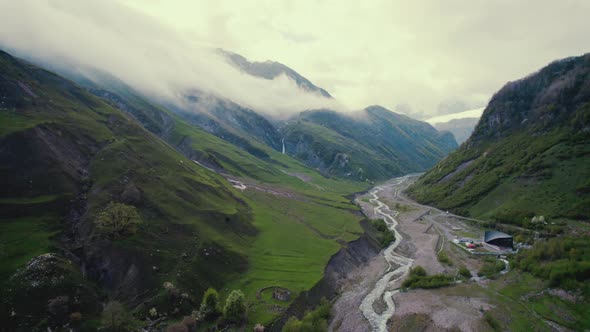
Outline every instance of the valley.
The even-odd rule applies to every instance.
[[[557,320],[543,307],[558,296],[562,314],[570,320],[582,313],[574,307],[582,304],[570,297],[573,293],[551,290],[543,295],[537,292],[544,290],[547,283],[521,271],[511,271],[509,261],[513,261],[515,253],[507,253],[507,259],[491,256],[494,261],[500,262],[502,268],[488,275],[482,275],[483,267],[490,262],[484,256],[476,255],[462,248],[453,241],[467,236],[482,242],[485,224],[445,212],[429,206],[418,204],[401,193],[417,180],[418,176],[414,175],[391,180],[377,186],[356,200],[370,218],[384,218],[397,239],[383,251],[361,267],[350,272],[349,283],[342,287],[342,293],[333,304],[334,317],[329,330],[338,331],[443,330],[455,329],[484,331],[497,329],[518,330],[530,325],[535,330],[569,331],[572,327],[572,321]],[[417,266],[423,267],[428,275],[444,275],[452,277],[446,287],[431,289],[409,289],[402,285],[410,270]],[[357,304],[360,313],[351,313],[351,305]],[[468,271],[469,277],[459,275],[461,269]]]
[[[0,0],[0,332],[207,332],[590,331],[590,54],[586,48],[590,6],[583,1],[463,2],[318,2],[202,1]]]

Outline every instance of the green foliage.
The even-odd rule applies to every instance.
[[[462,146],[425,174],[407,192],[419,201],[464,215],[518,225],[536,215],[543,215],[551,220],[558,218],[586,220],[590,212],[590,196],[586,195],[590,173],[590,142],[587,128],[590,106],[590,91],[581,87],[588,84],[590,70],[588,56],[572,59],[570,67],[552,71],[553,64],[513,85],[507,86],[495,95],[483,115],[468,144]],[[525,227],[544,227],[527,223]],[[559,89],[549,89],[550,84],[555,88],[559,84]],[[534,100],[542,100],[541,104],[535,104]]]
[[[427,274],[423,267],[417,266],[410,269],[409,277],[403,281],[402,286],[404,288],[419,288],[428,289],[444,287],[450,285],[453,281],[453,277],[442,274],[437,274],[429,276]]]
[[[324,298],[322,298],[319,305],[312,311],[307,312],[304,316],[302,320],[300,320],[293,316],[289,318],[283,328],[282,332],[322,332],[327,331],[330,316],[331,304]]]
[[[423,267],[418,265],[410,269],[410,274],[409,272],[410,277],[423,277],[427,275],[427,274],[424,268]]]
[[[142,224],[142,221],[135,207],[121,203],[110,202],[103,211],[99,213],[95,222],[98,230],[115,238],[121,237],[125,235],[131,235],[136,233],[138,225]]]
[[[484,263],[484,264],[480,269],[478,272],[478,276],[490,278],[495,276],[496,275],[505,268],[505,264],[502,261],[491,258],[487,258]]]
[[[515,257],[514,264],[517,268],[531,273],[537,277],[550,281],[550,285],[555,287],[576,288],[583,288],[583,290],[590,293],[590,289],[587,285],[590,275],[590,236],[581,236],[579,237],[560,237],[536,242],[530,250],[523,251]]]
[[[239,290],[233,290],[229,295],[226,300],[225,305],[223,309],[223,318],[228,322],[239,324],[245,321],[247,309],[244,294]]]
[[[484,319],[488,324],[494,331],[502,331],[501,325],[500,324],[492,314],[488,311],[487,310],[484,314]]]
[[[127,310],[120,302],[114,301],[109,301],[105,307],[102,313],[102,324],[108,331],[117,332],[127,331],[131,331],[135,323],[131,315]]]
[[[302,113],[297,121],[290,121],[282,130],[285,140],[291,144],[307,147],[296,153],[296,157],[314,167],[318,166],[318,157],[320,163],[319,167],[326,173],[350,178],[376,180],[389,178],[393,176],[426,169],[458,146],[451,134],[442,134],[422,122],[397,114],[378,106],[372,106],[359,112],[359,117],[348,117],[333,111],[310,111]]]
[[[384,248],[390,245],[391,243],[395,241],[395,237],[393,232],[388,229],[387,225],[383,219],[375,219],[371,221],[372,226],[379,232],[376,236],[377,240],[381,246],[382,247]]]
[[[472,276],[470,270],[465,267],[466,266],[461,266],[458,270],[458,274],[462,277],[466,279],[470,279]]]
[[[217,291],[213,288],[209,288],[205,293],[200,307],[200,312],[206,320],[207,319],[215,318],[219,313],[219,296]]]
[[[444,264],[451,266],[453,265],[453,263],[445,252],[446,251],[442,251],[438,253],[437,256],[438,261]]]

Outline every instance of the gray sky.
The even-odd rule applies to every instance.
[[[118,2],[90,0],[16,1],[0,0],[0,46],[49,61],[65,58],[83,64],[90,62],[141,88],[145,92],[173,99],[181,89],[195,86],[230,98],[245,105],[275,114],[322,106],[343,109],[357,109],[373,104],[379,104],[394,110],[401,104],[431,117],[445,111],[457,111],[484,106],[492,95],[506,82],[525,76],[553,60],[590,51],[588,35],[590,31],[590,0],[516,0],[346,1],[342,0],[296,1],[269,0],[265,1],[126,0]],[[299,91],[284,77],[271,82],[244,77],[205,50],[219,47],[241,54],[252,60],[274,60],[284,63],[331,93],[339,104],[329,104]]]

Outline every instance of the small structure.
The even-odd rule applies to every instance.
[[[291,292],[288,290],[283,288],[275,287],[273,290],[272,297],[280,301],[289,301],[290,299]]]
[[[484,238],[484,242],[493,245],[500,247],[506,247],[513,248],[513,237],[507,234],[497,231],[485,231]]]

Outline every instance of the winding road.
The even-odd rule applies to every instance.
[[[369,322],[373,331],[387,331],[387,320],[392,317],[395,311],[395,304],[392,296],[399,292],[399,289],[391,289],[394,284],[401,281],[408,273],[413,261],[411,258],[406,257],[394,252],[401,242],[402,236],[397,230],[398,221],[395,219],[399,213],[398,211],[392,211],[389,207],[379,200],[378,193],[386,188],[383,186],[376,186],[370,193],[373,197],[370,202],[377,205],[374,209],[374,213],[383,217],[387,227],[395,234],[395,241],[387,248],[383,252],[384,257],[388,264],[388,268],[383,276],[378,281],[371,292],[365,297],[360,306],[360,309],[365,317]],[[381,299],[386,305],[386,309],[380,313],[375,310],[374,303]],[[391,185],[398,186],[408,179],[408,177],[402,177],[394,180]]]

